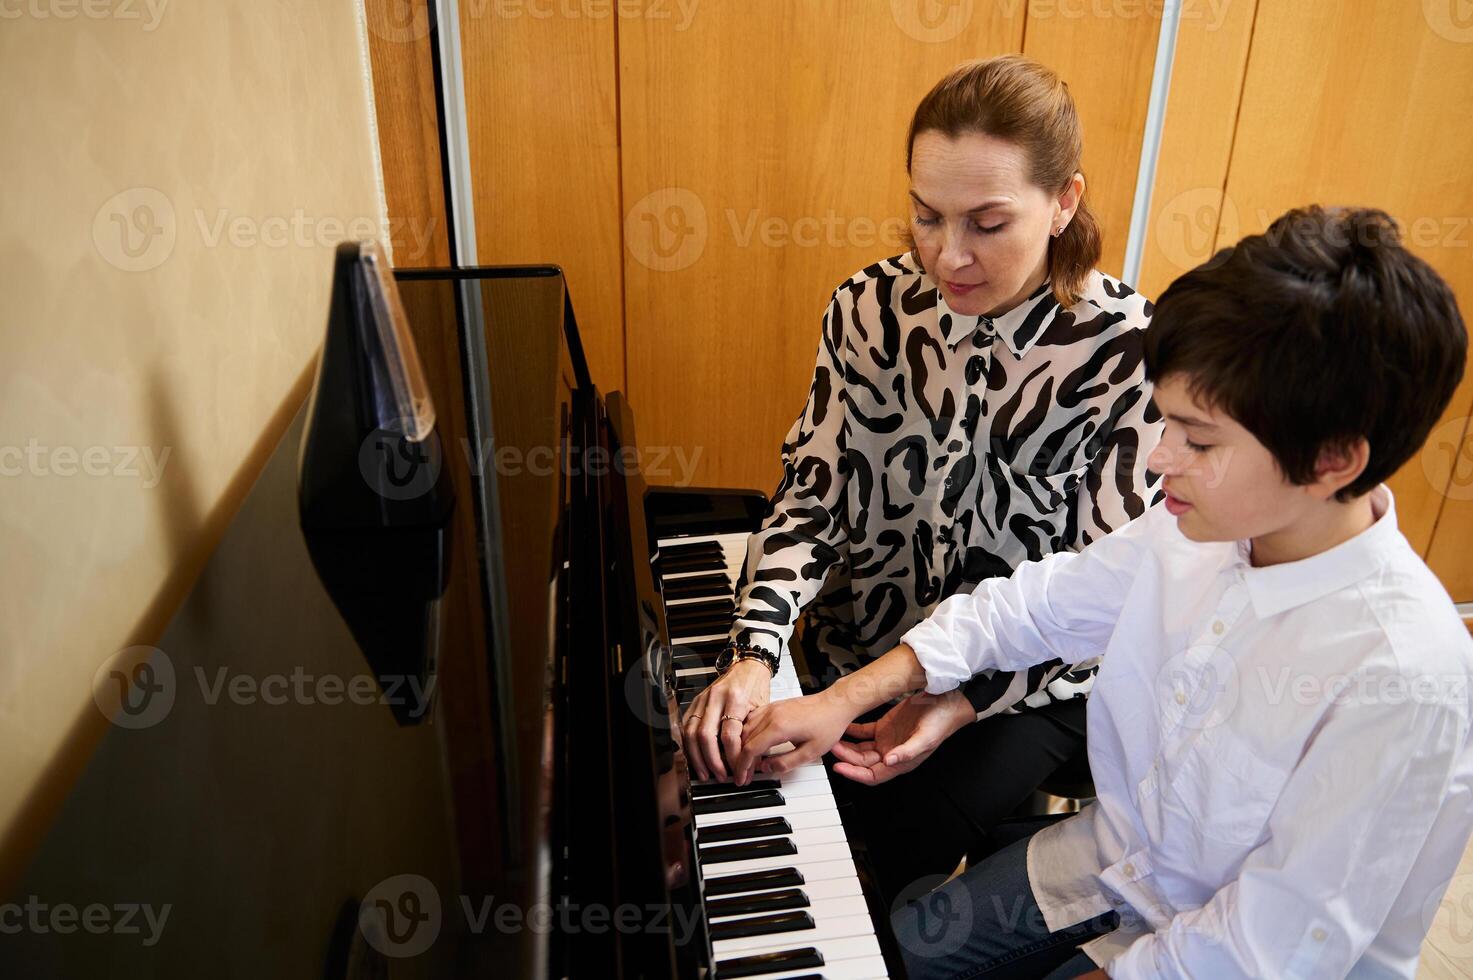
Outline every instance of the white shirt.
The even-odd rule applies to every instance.
[[[1388,489],[1373,495],[1374,525],[1352,539],[1306,560],[1259,568],[1250,566],[1248,543],[1194,544],[1161,506],[1077,553],[1060,552],[948,600],[903,638],[920,657],[932,694],[951,690],[981,669],[1017,670],[1056,656],[1074,664],[1105,650],[1088,710],[1088,742],[1098,802],[1035,836],[1027,851],[1030,882],[1049,929],[1056,930],[1115,908],[1122,927],[1084,948],[1113,977],[1414,977],[1419,948],[1473,828],[1473,757],[1469,737],[1473,644],[1446,592],[1400,533]]]

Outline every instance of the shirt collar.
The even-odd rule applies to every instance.
[[[1305,559],[1258,568],[1249,565],[1250,544],[1246,540],[1237,542],[1237,560],[1257,617],[1266,618],[1325,597],[1374,574],[1406,542],[1397,526],[1393,496],[1384,483],[1372,491],[1371,502],[1375,519],[1371,527],[1335,547]]]
[[[948,346],[953,349],[961,342],[980,330],[1001,337],[1013,354],[1020,359],[1035,345],[1045,326],[1059,306],[1052,294],[1051,284],[1047,279],[1037,290],[1011,310],[997,317],[958,314],[951,311],[939,289],[937,289],[937,311],[943,337]]]

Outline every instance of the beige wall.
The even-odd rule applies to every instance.
[[[210,549],[301,394],[325,322],[332,244],[383,228],[361,5],[351,0],[65,3],[7,4],[0,27],[0,180],[0,736],[0,886],[96,737],[100,718],[90,697],[94,673],[120,648],[153,640]]]

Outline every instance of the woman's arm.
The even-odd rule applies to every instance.
[[[800,612],[814,598],[847,546],[847,528],[844,516],[846,478],[842,462],[846,450],[844,388],[843,324],[845,316],[840,293],[835,293],[825,314],[817,360],[806,405],[788,433],[782,448],[783,476],[771,502],[772,513],[749,542],[747,559],[737,587],[737,608],[730,639],[782,656]]]
[[[737,601],[731,641],[782,656],[800,612],[817,594],[830,570],[839,562],[848,543],[844,518],[845,480],[840,465],[845,449],[842,339],[844,314],[837,291],[824,316],[822,338],[806,405],[786,437],[782,450],[783,477],[773,497],[771,515],[749,540],[747,560],[737,586]],[[729,778],[723,755],[734,759],[740,748],[741,725],[751,710],[767,703],[770,695],[770,673],[759,661],[739,661],[694,699],[683,720],[684,745],[691,767],[699,778]]]

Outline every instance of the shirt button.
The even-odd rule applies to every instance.
[[[1181,692],[1177,692],[1175,696],[1175,700],[1177,704],[1182,705],[1186,704],[1186,698],[1185,694]]]
[[[1122,868],[1123,873],[1128,877],[1132,877],[1136,874],[1134,865],[1131,863],[1126,863]]]
[[[1325,929],[1317,927],[1312,931],[1311,936],[1315,942],[1324,942],[1327,938],[1327,933]]]
[[[1221,635],[1225,630],[1225,624],[1220,620],[1216,620],[1211,627],[1214,634]]]

